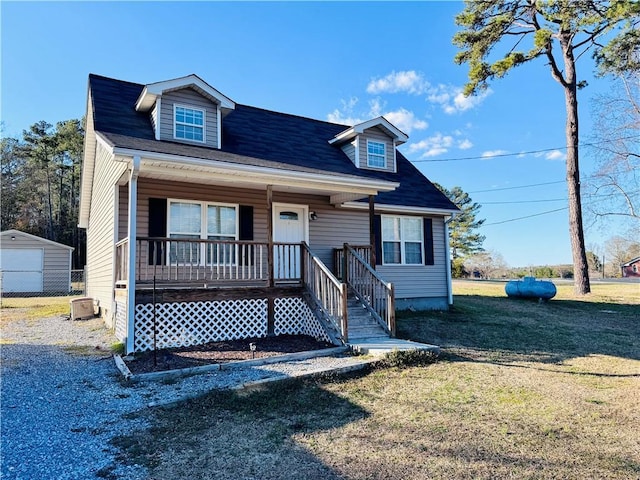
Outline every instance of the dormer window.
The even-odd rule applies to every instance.
[[[174,138],[205,143],[205,111],[197,109],[178,105],[174,105]]]
[[[386,163],[385,144],[381,142],[377,142],[368,140],[367,143],[367,166],[374,168],[386,168]]]

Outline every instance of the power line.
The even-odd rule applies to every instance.
[[[486,205],[491,204],[495,205],[504,204],[513,204],[536,203],[550,202],[561,201],[567,201],[567,198],[558,198],[554,199],[547,199],[531,200],[511,201],[507,201],[481,202],[477,202],[482,205]]]
[[[511,201],[500,201],[478,202],[482,205],[490,205],[513,204],[540,203],[560,201],[568,201],[567,197],[562,198],[546,199],[525,200]],[[620,193],[610,193],[608,194],[582,194],[583,201],[588,201],[592,199],[599,198],[607,198],[620,196]],[[640,193],[640,191],[631,191],[626,193],[630,196]]]
[[[532,154],[546,153],[558,150],[566,150],[568,146],[561,146],[563,147],[550,148],[512,153],[502,153],[493,155],[462,157],[457,157],[438,159],[422,159],[412,160],[412,163],[431,162],[442,162],[463,161],[470,160],[489,159],[516,156],[522,156]],[[627,140],[635,138],[640,138],[640,135],[633,135],[631,136],[623,137],[595,142],[585,143],[578,144],[578,147],[593,146],[604,143],[610,143],[621,140]]]
[[[533,184],[517,186],[491,189],[483,190],[479,190],[467,192],[468,193],[480,193],[500,191],[532,187],[548,185],[557,184],[566,182],[566,180],[562,180],[560,181],[547,182],[541,183]]]
[[[519,217],[502,221],[485,224],[482,226],[486,226],[497,225],[516,221],[544,215],[561,211],[566,210],[569,208],[567,207],[563,207],[561,208],[552,210],[538,213],[529,215],[527,216]]]
[[[563,207],[561,208],[547,211],[529,215],[510,219],[497,222],[487,223],[481,226],[489,226],[502,224],[535,217],[566,210],[569,208],[567,207]],[[546,200],[535,200],[533,201],[511,202],[492,202],[495,203],[524,203],[542,201]],[[596,195],[590,198],[597,197],[607,197],[612,195],[604,194],[606,195]],[[557,199],[555,200],[550,200],[548,201],[566,200],[568,199]],[[594,203],[587,200],[585,204]],[[636,191],[631,193],[637,193]],[[492,203],[490,202],[484,202],[487,203]]]

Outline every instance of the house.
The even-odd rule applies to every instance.
[[[0,233],[0,289],[3,295],[10,294],[16,295],[51,294],[68,294],[71,290],[71,261],[72,247],[16,230],[8,230]]]
[[[145,85],[93,75],[89,75],[79,226],[87,231],[87,295],[97,300],[102,315],[126,346],[126,352],[236,338],[288,333],[304,333],[342,343],[355,336],[371,334],[375,326],[391,336],[395,329],[395,309],[445,309],[452,303],[447,220],[459,210],[396,149],[408,136],[381,116],[352,127],[238,104],[195,75]],[[356,332],[355,317],[364,310],[375,323]],[[356,309],[349,324],[349,308]]]
[[[625,263],[621,267],[622,277],[629,278],[640,278],[640,257],[636,257]]]

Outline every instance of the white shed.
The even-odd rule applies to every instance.
[[[71,255],[74,248],[17,230],[8,230],[0,233],[0,289],[3,293],[67,293],[71,291]]]

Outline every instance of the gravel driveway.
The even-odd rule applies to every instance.
[[[129,384],[123,384],[108,348],[116,340],[100,319],[72,321],[60,316],[35,320],[2,321],[1,364],[0,432],[1,436],[0,475],[1,479],[40,479],[75,480],[100,478],[136,480],[148,478],[143,467],[122,465],[116,461],[116,449],[108,442],[115,436],[148,427],[140,415],[130,415],[154,405],[169,403],[208,392],[213,389],[235,387],[245,382],[301,375],[321,369],[339,369],[363,363],[355,357],[325,357],[235,370],[221,371],[183,378],[178,381]]]
[[[123,414],[135,412],[144,406],[146,398],[151,392],[136,392],[120,383],[108,347],[115,339],[99,320],[71,321],[56,317],[38,320],[3,322],[2,328],[1,365],[1,475],[3,479],[66,479],[115,478],[142,479],[145,475],[142,469],[116,465],[114,458],[115,450],[107,443],[114,435],[136,428],[144,428],[139,420],[123,418]]]

